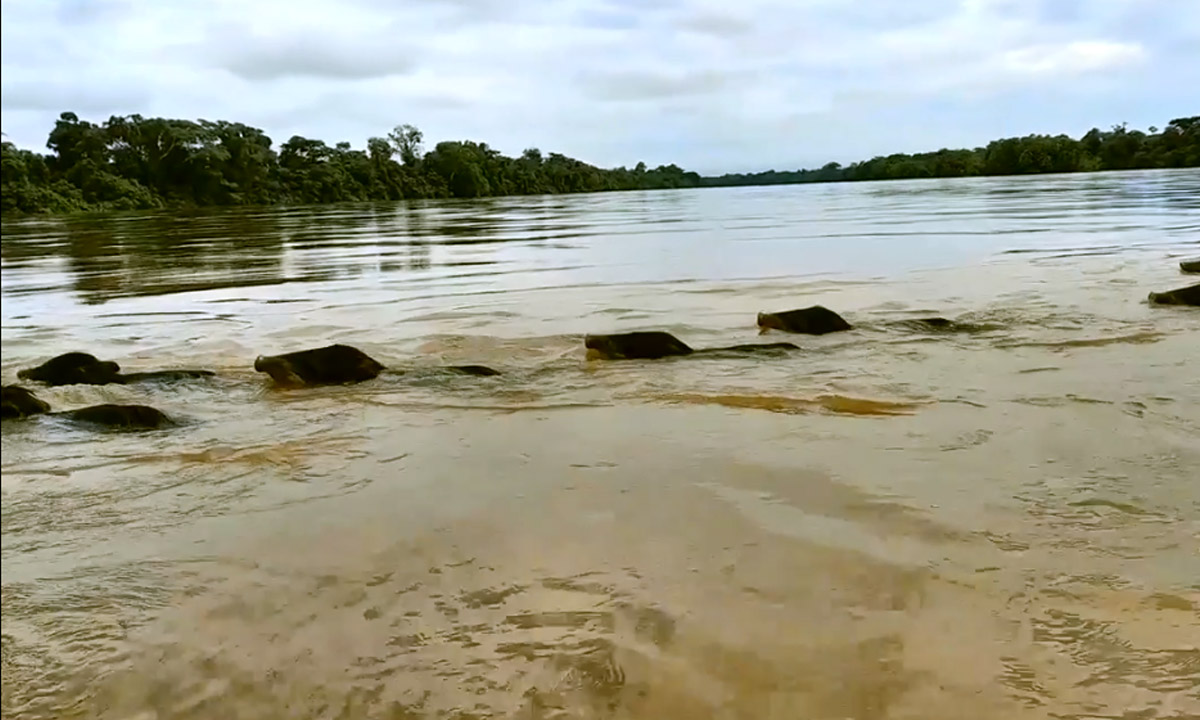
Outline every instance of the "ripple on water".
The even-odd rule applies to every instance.
[[[218,369],[211,383],[38,389],[56,409],[113,401],[151,404],[191,422],[164,434],[88,433],[51,420],[4,424],[2,441],[3,713],[7,718],[290,717],[766,718],[849,717],[997,718],[1200,717],[1195,542],[1200,387],[1193,380],[1195,314],[1147,307],[1145,293],[1178,282],[1177,257],[1192,252],[1198,176],[1189,171],[518,198],[467,203],[417,203],[4,221],[3,377],[69,349],[87,350],[137,370],[188,366]],[[650,328],[671,331],[698,349],[754,342],[756,312],[815,304],[843,312],[855,329],[825,337],[787,336],[802,349],[783,357],[688,357],[655,362],[587,362],[582,334]],[[334,343],[358,345],[396,371],[362,385],[289,391],[273,388],[251,368],[255,355]],[[474,363],[497,367],[498,378],[450,376],[436,366]],[[945,328],[913,321],[945,316]]]

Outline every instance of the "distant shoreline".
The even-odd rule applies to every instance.
[[[57,215],[126,210],[252,206],[287,206],[414,199],[472,198],[708,187],[732,187],[932,178],[944,178],[1200,167],[1200,116],[1171,119],[1164,128],[1091,130],[1076,140],[1065,135],[1032,135],[994,140],[985,147],[882,156],[844,166],[831,162],[820,168],[702,176],[671,164],[650,169],[640,162],[633,168],[602,169],[562,155],[529,148],[518,158],[505,157],[485,143],[448,140],[425,152],[421,130],[400,124],[385,137],[369,138],[366,150],[352,150],[347,142],[328,147],[323,141],[294,136],[276,149],[262,130],[238,123],[124,116],[96,125],[68,112],[61,114],[46,143],[52,152],[45,156],[3,141],[0,210],[4,215]]]

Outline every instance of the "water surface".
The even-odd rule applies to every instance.
[[[109,401],[151,403],[186,423],[167,432],[86,433],[48,418],[4,423],[2,444],[3,702],[4,717],[581,718],[1179,718],[1200,716],[1200,314],[1189,308],[1149,307],[1146,293],[1190,284],[1177,262],[1200,253],[1200,173],[1195,170],[704,190],[3,221],[3,379],[65,350],[86,350],[133,370],[186,366],[214,368],[218,378],[172,385],[38,388],[59,409]],[[856,327],[851,333],[794,338],[800,352],[762,357],[708,356],[647,362],[586,361],[583,333],[666,329],[696,347],[756,342],[755,313],[817,304],[838,310]],[[403,372],[351,387],[280,391],[251,369],[255,355],[347,342]],[[446,375],[440,364],[484,363],[504,372],[492,379]],[[961,323],[962,332],[935,332],[904,321],[937,314]]]

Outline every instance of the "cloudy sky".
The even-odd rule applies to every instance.
[[[450,0],[2,0],[2,123],[9,140],[40,150],[57,114],[67,109],[98,123],[117,113],[234,120],[261,127],[278,143],[295,134],[364,147],[366,139],[407,121],[424,130],[428,144],[447,139],[482,140],[510,155],[532,145],[605,166],[670,163],[707,173],[809,167],[885,154],[977,145],[999,136],[1043,132],[1076,134],[1122,122],[1141,128],[1200,111],[1200,0]]]

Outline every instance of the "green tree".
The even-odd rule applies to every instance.
[[[294,136],[274,150],[264,131],[236,122],[117,116],[97,125],[67,111],[59,116],[47,139],[48,156],[19,148],[3,140],[0,211],[6,213],[67,212],[179,206],[324,203],[411,198],[475,198],[499,195],[851,181],[1200,166],[1200,116],[1180,117],[1146,133],[1121,124],[1104,131],[1093,128],[1076,140],[1064,135],[1034,135],[998,139],[983,147],[881,156],[845,165],[831,161],[818,169],[777,170],[703,177],[672,164],[602,169],[558,153],[529,148],[513,159],[482,142],[444,141],[424,153],[422,132],[410,124],[396,125],[386,137],[371,137],[362,151],[343,141],[331,147],[320,140]]]
[[[389,133],[388,137],[404,165],[415,165],[420,161],[422,153],[423,132],[409,124],[398,125]]]

